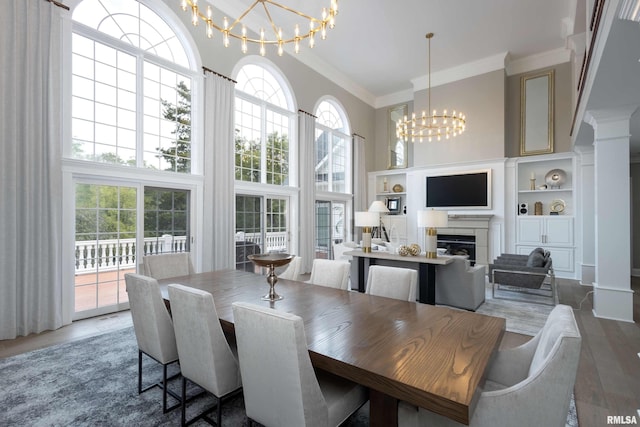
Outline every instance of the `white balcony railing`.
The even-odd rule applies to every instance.
[[[136,239],[122,239],[91,241],[75,241],[75,270],[76,274],[99,271],[109,271],[136,267],[138,257],[153,254],[177,252],[185,252],[187,248],[186,236],[176,236],[166,235],[160,238],[145,238],[143,247],[141,251],[136,247]],[[266,233],[266,248],[263,248],[261,233],[245,233],[243,237],[245,241],[257,244],[266,252],[275,251],[282,251],[288,248],[287,232]]]

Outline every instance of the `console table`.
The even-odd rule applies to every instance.
[[[361,293],[365,291],[366,282],[368,271],[368,267],[375,264],[417,269],[418,271],[418,302],[435,305],[435,298],[436,288],[435,283],[436,265],[446,265],[453,262],[452,256],[438,256],[438,258],[427,258],[423,255],[413,256],[402,256],[388,252],[380,251],[374,251],[365,253],[361,250],[354,250],[343,253],[353,257],[357,266],[354,279],[358,284],[358,289]]]

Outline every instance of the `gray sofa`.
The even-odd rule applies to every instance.
[[[550,296],[553,300],[552,305],[557,304],[557,292],[553,267],[552,260],[550,252],[540,248],[535,248],[529,255],[513,254],[503,254],[497,257],[492,264],[489,265],[489,279],[492,284],[493,297],[496,298],[495,294],[496,288],[502,285],[520,288],[521,293],[531,289],[540,290],[545,282],[548,281],[550,286]]]

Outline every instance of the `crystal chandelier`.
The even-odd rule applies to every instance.
[[[442,113],[438,113],[435,109],[431,110],[431,75],[430,68],[431,64],[430,53],[431,38],[435,35],[427,32],[428,46],[428,110],[422,112],[420,117],[416,116],[415,111],[409,119],[406,115],[403,120],[398,121],[396,127],[396,134],[398,138],[413,142],[417,140],[422,143],[424,139],[431,141],[433,137],[439,141],[443,136],[447,139],[454,137],[465,131],[465,115],[454,110],[452,114],[448,114],[446,108]]]
[[[231,22],[229,18],[224,17],[221,25],[214,23],[211,6],[207,6],[206,14],[198,8],[198,0],[181,0],[181,7],[185,11],[190,8],[192,22],[195,27],[200,20],[204,21],[206,26],[205,30],[208,38],[213,38],[215,29],[222,34],[222,42],[225,47],[229,46],[230,38],[234,38],[240,41],[242,53],[247,53],[249,43],[258,44],[260,55],[265,56],[266,52],[266,45],[276,45],[279,57],[283,54],[285,44],[293,42],[295,53],[299,52],[301,42],[307,38],[310,49],[314,47],[316,33],[320,32],[320,36],[323,40],[326,38],[327,28],[335,28],[335,18],[338,12],[337,0],[330,0],[330,8],[322,8],[322,14],[320,19],[312,17],[271,0],[256,0],[236,19]],[[264,28],[260,28],[259,39],[253,38],[247,35],[247,28],[241,21],[260,3],[271,28],[268,32]],[[296,15],[304,21],[308,21],[308,30],[302,30],[297,22],[289,34],[283,33],[283,29],[274,22],[268,6],[280,9],[288,13]]]

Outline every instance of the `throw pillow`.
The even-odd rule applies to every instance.
[[[544,255],[544,254],[538,251],[534,250],[535,251],[532,251],[528,258],[527,263],[527,267],[543,267],[545,262]]]

